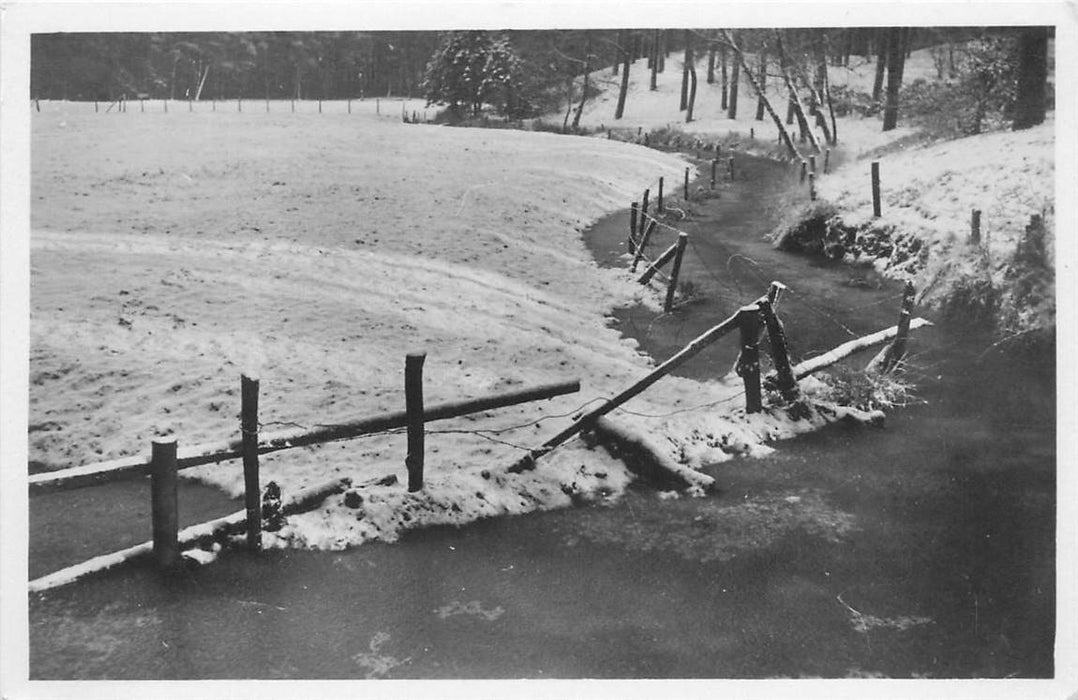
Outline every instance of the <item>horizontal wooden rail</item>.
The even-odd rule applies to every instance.
[[[72,583],[91,574],[106,571],[126,562],[147,557],[154,553],[152,540],[122,550],[99,556],[33,580],[29,584],[29,592],[40,592]],[[247,511],[243,509],[222,517],[185,528],[177,533],[179,549],[195,547],[221,537],[238,534],[245,530]],[[298,492],[286,501],[281,510],[286,515],[302,512],[314,508],[329,495],[343,491],[351,484],[348,478],[338,478]]]
[[[812,373],[836,363],[853,354],[883,343],[893,339],[898,335],[899,327],[896,325],[869,335],[849,341],[835,348],[828,352],[801,362],[793,368],[794,378],[800,379]],[[912,320],[909,326],[911,330],[926,326],[934,325],[929,321],[919,317]]]
[[[405,427],[407,423],[407,412],[403,410],[361,418],[347,423],[308,429],[300,429],[260,435],[258,450],[259,455],[288,449],[355,437]],[[29,486],[33,491],[73,488],[150,472],[150,456],[144,454],[119,459],[30,475]],[[580,380],[543,385],[471,399],[442,403],[426,407],[422,416],[425,423],[579,392]],[[209,443],[178,449],[177,466],[181,469],[240,458],[242,454],[242,441],[238,438],[227,442]]]

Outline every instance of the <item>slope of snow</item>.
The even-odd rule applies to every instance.
[[[59,109],[44,111],[33,121],[31,276],[30,459],[52,469],[143,452],[154,435],[174,433],[182,446],[237,437],[240,372],[261,378],[260,421],[264,430],[330,424],[403,408],[404,354],[426,350],[425,401],[431,404],[573,378],[582,380],[582,393],[428,425],[427,488],[418,495],[404,491],[405,435],[395,432],[264,457],[262,482],[277,481],[287,494],[334,477],[349,476],[356,484],[395,473],[402,483],[365,490],[363,506],[353,511],[339,494],[314,512],[295,517],[277,543],[335,548],[372,538],[393,539],[402,528],[617,496],[631,478],[621,463],[577,440],[548,455],[534,471],[512,476],[504,468],[569,423],[569,416],[647,375],[651,362],[607,324],[606,315],[614,305],[657,301],[623,272],[599,269],[585,249],[579,230],[656,181],[682,173],[681,159],[628,144],[545,134],[406,125],[369,115],[176,112],[109,114]],[[624,422],[659,438],[675,457],[695,463],[765,450],[764,441],[815,428],[824,418],[795,421],[780,413],[743,417],[738,382],[701,383],[670,376],[628,404]],[[183,472],[237,494],[243,489],[240,464],[233,462]]]

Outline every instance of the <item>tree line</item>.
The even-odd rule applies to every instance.
[[[939,76],[950,87],[951,110],[971,108],[968,131],[977,132],[991,111],[1003,111],[1017,129],[1043,122],[1046,103],[1047,51],[1050,27],[976,28],[849,27],[789,29],[616,29],[504,31],[256,32],[35,34],[31,41],[31,94],[38,99],[116,100],[121,98],[200,99],[338,99],[377,96],[423,97],[449,106],[452,117],[465,118],[489,109],[513,119],[564,110],[563,128],[577,129],[586,101],[595,94],[601,72],[619,83],[615,119],[624,117],[630,69],[644,57],[651,90],[668,63],[682,74],[679,107],[686,121],[693,121],[699,71],[706,71],[706,83],[720,85],[722,111],[736,118],[741,97],[755,101],[755,118],[774,120],[784,140],[793,140],[783,127],[795,126],[800,140],[815,139],[811,125],[820,129],[829,143],[838,140],[834,94],[828,81],[828,66],[875,62],[875,83],[863,109],[883,111],[883,130],[895,128],[899,118],[905,59],[917,48],[930,47]],[[787,97],[785,105],[770,104],[773,84]],[[946,104],[939,93],[919,94],[922,100]]]

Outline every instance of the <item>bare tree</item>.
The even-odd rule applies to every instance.
[[[753,76],[751,71],[745,62],[744,55],[735,40],[733,32],[729,30],[721,30],[726,42],[734,55],[734,64],[735,68],[739,65],[743,66],[747,77],[754,90],[762,101],[766,111],[772,118],[783,142],[789,152],[795,159],[800,160],[801,155],[792,140],[781,119],[775,111],[767,98],[763,88]]]
[[[618,100],[614,117],[617,121],[623,117],[629,82],[629,75],[631,60],[627,42],[628,38],[628,31],[623,29],[618,31],[618,47],[622,63],[622,70],[621,83]]]
[[[1048,69],[1048,49],[1049,27],[1027,27],[1020,31],[1017,45],[1018,57],[1017,80],[1017,92],[1015,98],[1014,119],[1012,125],[1013,130],[1026,129],[1044,122],[1046,114],[1046,92]]]
[[[899,94],[902,81],[905,59],[905,34],[907,30],[901,27],[892,27],[888,29],[887,76],[886,99],[884,110],[883,131],[893,130],[897,125],[897,121],[899,105]]]
[[[788,91],[791,101],[802,135],[809,140],[815,152],[821,151],[818,141],[809,123],[803,106],[791,76],[788,59],[784,47],[782,30],[774,29],[775,48],[779,61],[780,72]]]

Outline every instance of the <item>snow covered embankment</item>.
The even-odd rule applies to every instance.
[[[880,158],[881,218],[873,218],[869,161],[856,161],[821,179],[818,188],[820,202],[801,208],[790,223],[775,232],[781,246],[821,251],[854,263],[870,263],[887,275],[915,281],[924,302],[950,315],[995,322],[1002,333],[1054,326],[1054,120],[1045,124],[1029,130],[974,136],[895,153]],[[972,209],[981,210],[979,243],[970,240]],[[1027,230],[1034,214],[1044,221],[1044,230]]]
[[[236,436],[240,371],[260,376],[262,429],[331,424],[403,408],[403,358],[408,351],[427,350],[424,397],[431,404],[579,377],[582,393],[432,424],[427,435],[427,488],[412,495],[400,484],[336,495],[314,512],[293,516],[271,545],[338,548],[373,539],[394,540],[403,529],[616,497],[632,479],[622,462],[577,440],[541,459],[536,470],[515,476],[505,468],[564,426],[571,416],[647,374],[653,364],[608,324],[606,314],[617,305],[659,302],[623,272],[600,269],[590,258],[579,234],[585,225],[622,206],[660,176],[677,177],[685,166],[679,158],[619,143],[546,134],[438,128],[335,115],[194,114],[44,115],[33,123],[33,188],[30,458],[48,469],[141,453],[156,434],[175,434],[183,446]],[[763,442],[812,429],[834,417],[819,413],[795,421],[781,412],[743,416],[738,383],[667,377],[612,415],[690,466],[768,451]],[[356,485],[404,471],[405,435],[393,433],[268,455],[263,460],[262,481],[280,484],[285,496],[329,479],[347,477]],[[238,462],[192,469],[184,473],[239,495],[243,479]]]

